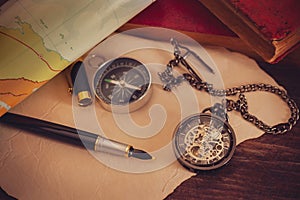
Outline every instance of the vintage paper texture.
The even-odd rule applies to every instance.
[[[120,166],[123,170],[113,169],[100,161],[91,153],[83,148],[70,145],[38,135],[1,125],[0,132],[0,186],[11,195],[19,199],[163,199],[175,189],[182,182],[195,175],[184,168],[176,161],[171,162],[165,166],[157,165],[157,170],[148,170],[147,165],[156,166],[154,161],[142,161],[101,154],[109,162],[114,166]],[[166,113],[153,114],[153,120],[166,117],[164,125],[158,133],[153,136],[142,139],[130,136],[122,131],[116,124],[115,119],[111,113],[105,110],[96,102],[94,106],[101,127],[107,137],[130,144],[153,153],[160,160],[159,155],[166,158],[173,158],[172,151],[162,154],[155,152],[170,142],[172,138],[173,131],[180,120],[180,105],[176,99],[174,93],[168,93],[162,90],[160,85],[153,85],[153,93],[150,101],[141,109],[135,112],[131,116],[136,123],[142,125],[149,124],[151,120],[148,111],[155,103],[164,107]],[[10,111],[71,126],[75,126],[73,117],[72,98],[67,92],[68,85],[64,75],[62,72],[20,104]],[[216,64],[222,76],[226,88],[248,83],[266,83],[277,85],[275,81],[267,74],[251,59],[243,55],[231,52],[223,48],[215,47],[206,47],[207,51]],[[246,94],[249,104],[249,111],[267,123],[272,125],[287,120],[289,114],[288,109],[278,97],[272,94],[261,92]],[[239,113],[231,112],[229,116],[231,125],[236,132],[237,143],[260,136],[264,133],[241,118]],[[154,59],[158,63],[167,63],[173,57],[170,52],[152,49],[131,52],[126,55],[133,57],[145,63]],[[210,105],[210,98],[205,92],[197,92],[200,110]],[[128,42],[144,40],[130,36],[124,36]],[[91,124],[81,128],[91,131],[95,131]],[[174,90],[180,93],[188,85],[183,85]],[[146,166],[147,172],[138,171],[142,166]],[[131,173],[134,168],[136,163],[136,173]],[[164,70],[164,66],[159,67],[159,71]],[[129,168],[130,172],[126,172],[126,164]],[[144,42],[155,42],[150,40]]]

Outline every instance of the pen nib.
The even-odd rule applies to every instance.
[[[129,156],[132,157],[144,160],[149,160],[153,159],[151,155],[146,152],[142,150],[132,148],[130,152]]]

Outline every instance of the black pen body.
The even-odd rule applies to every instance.
[[[81,130],[59,124],[30,117],[11,113],[7,113],[0,118],[0,123],[6,124],[10,126],[39,134],[46,134],[52,138],[66,141],[73,144],[79,145],[83,144],[86,148],[91,150],[104,152],[116,155],[124,156],[128,156],[131,150],[132,150],[132,146],[115,141],[107,139],[103,137],[96,134]]]

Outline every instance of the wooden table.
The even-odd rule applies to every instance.
[[[291,131],[286,134],[278,136],[269,135],[265,135],[257,139],[249,140],[243,143],[238,146],[232,160],[224,167],[215,171],[203,172],[181,184],[173,193],[166,198],[167,200],[176,199],[243,199],[300,199],[300,122]],[[275,65],[260,64],[269,74],[275,78],[277,82],[284,86],[288,91],[290,96],[300,105],[300,66]],[[5,195],[4,191],[0,191],[0,199],[12,199]]]
[[[300,122],[290,131],[283,135],[275,136],[266,134],[257,139],[249,140],[239,145],[232,159],[229,164],[222,168],[214,171],[202,172],[183,183],[170,195],[166,199],[170,200],[177,199],[261,199],[300,199]],[[300,66],[282,64],[278,65],[270,65],[263,63],[259,65],[276,80],[280,84],[286,88],[289,94],[296,102],[299,107],[300,103]]]

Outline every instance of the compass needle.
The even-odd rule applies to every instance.
[[[104,79],[105,82],[109,83],[113,83],[113,80],[111,79]]]
[[[101,65],[96,73],[94,80],[94,85],[97,97],[101,105],[107,110],[112,111],[112,105],[114,105],[113,112],[117,112],[121,113],[128,112],[136,110],[142,106],[148,101],[151,94],[151,75],[148,69],[140,62],[134,59],[126,57],[121,57],[114,59],[110,60]]]
[[[131,84],[125,83],[125,87],[129,88],[130,89],[137,90],[141,90],[143,89],[139,87]]]

